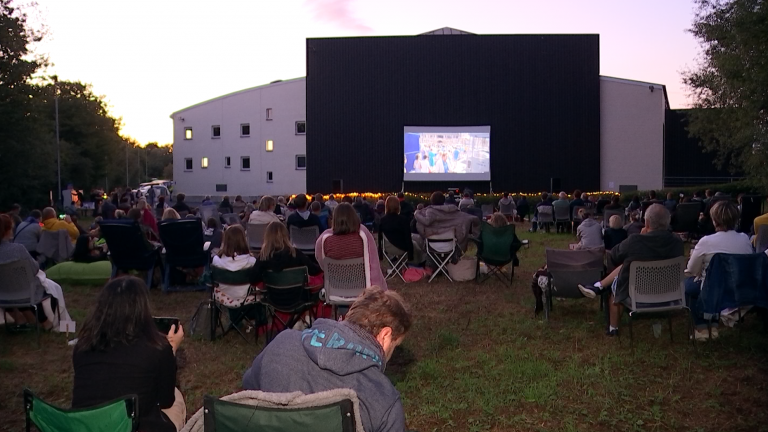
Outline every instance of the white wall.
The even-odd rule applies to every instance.
[[[661,189],[663,185],[663,173],[665,97],[663,89],[660,85],[605,77],[600,77],[600,149],[600,172],[601,190],[619,191],[619,185],[637,185],[639,190]],[[653,92],[648,88],[654,86]]]
[[[295,121],[305,121],[306,78],[300,78],[248,89],[201,103],[171,114],[174,125],[174,144],[173,149],[175,193],[182,192],[189,196],[228,196],[242,195],[246,197],[268,194],[287,194],[300,193],[306,191],[306,170],[296,170],[295,155],[306,155],[306,144],[305,135],[295,135]],[[251,168],[247,172],[240,169],[241,156],[251,156]],[[244,123],[250,123],[250,137],[240,137],[240,125]],[[212,138],[212,125],[221,125],[221,138]],[[186,127],[193,127],[193,140],[184,140]],[[265,145],[267,139],[274,140],[274,151],[266,152]],[[192,158],[194,168],[190,171],[185,170],[185,158]],[[216,184],[227,184],[227,192],[216,192]],[[272,121],[266,121],[266,108],[272,108]],[[208,169],[201,168],[202,157],[208,157]],[[231,157],[231,168],[225,168],[224,156]],[[267,171],[273,171],[273,183],[267,183]]]

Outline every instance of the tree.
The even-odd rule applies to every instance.
[[[698,9],[691,32],[702,44],[702,58],[697,68],[683,74],[684,83],[689,87],[694,99],[693,110],[690,117],[689,132],[701,139],[704,150],[716,153],[716,162],[727,167],[732,171],[743,171],[753,185],[768,192],[768,3],[764,0],[697,0]]]

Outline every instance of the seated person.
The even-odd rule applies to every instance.
[[[475,204],[469,193],[465,192],[463,195],[462,199],[459,201],[458,206],[460,210],[471,207],[474,207]]]
[[[156,219],[153,211],[144,198],[143,198],[138,201],[137,206],[141,213],[140,223],[147,228],[153,234],[154,238],[159,240],[159,233]]]
[[[248,221],[249,224],[268,224],[272,222],[280,222],[279,218],[275,211],[276,207],[276,201],[272,196],[266,195],[261,198],[258,205],[258,209],[250,214]]]
[[[629,212],[637,211],[640,212],[642,208],[642,204],[638,195],[635,195],[627,208],[628,213]]]
[[[138,396],[139,431],[175,432],[182,428],[186,420],[186,409],[182,395],[176,386],[177,365],[175,355],[184,337],[183,327],[172,325],[167,336],[159,332],[153,319],[149,302],[149,291],[143,280],[129,276],[110,280],[100,292],[96,305],[80,328],[73,354],[74,382],[72,397],[72,408],[77,409],[93,407],[133,393]]]
[[[127,217],[126,213],[122,210],[119,209],[115,211],[115,219],[119,220],[122,219],[126,219]]]
[[[233,225],[226,229],[223,234],[223,239],[221,247],[219,251],[213,258],[211,266],[233,272],[243,270],[250,269],[256,264],[256,259],[250,253],[250,251],[244,229],[239,225]],[[229,308],[237,308],[245,304],[254,303],[256,300],[254,296],[248,296],[250,284],[237,285],[219,284],[214,290],[214,296],[218,302]]]
[[[126,213],[133,207],[130,203],[130,199],[125,196],[121,198],[118,205],[118,208]]]
[[[210,246],[210,250],[213,251],[220,249],[222,244],[223,234],[218,219],[214,217],[210,217],[206,222],[206,228],[204,232],[204,240],[211,243]]]
[[[314,226],[318,227],[319,232],[322,232],[320,220],[317,215],[311,213],[308,209],[308,200],[305,194],[298,194],[293,201],[298,209],[288,217],[286,223],[290,233],[290,226],[295,226],[299,228],[305,228]]]
[[[70,204],[65,206],[64,209],[64,213],[71,216],[76,216],[77,214],[77,206],[75,201],[71,201]]]
[[[322,211],[322,207],[320,202],[315,201],[310,204],[310,210],[313,214],[317,216],[320,221],[320,232],[325,231],[328,227],[328,213]]]
[[[96,244],[97,239],[89,235],[81,235],[76,242],[72,258],[73,261],[79,263],[90,263],[107,260],[108,258],[107,254],[103,247]]]
[[[639,210],[631,212],[629,216],[630,222],[624,226],[624,230],[627,232],[627,236],[630,236],[634,234],[640,234],[646,225],[641,221],[641,215]]]
[[[380,266],[376,243],[371,233],[361,225],[359,217],[352,206],[347,203],[341,203],[335,208],[332,223],[332,228],[323,232],[318,239],[315,246],[315,256],[323,271],[327,270],[324,266],[324,258],[327,257],[336,260],[359,258],[364,258],[370,279],[371,285],[377,285],[386,291],[387,285]]]
[[[399,393],[384,372],[386,365],[395,349],[403,340],[411,325],[411,316],[403,300],[398,294],[375,287],[370,287],[352,305],[344,321],[340,322],[324,319],[317,319],[311,329],[300,331],[288,329],[278,334],[273,341],[261,351],[243,377],[243,389],[282,393],[299,391],[307,394],[343,388],[355,390],[360,402],[360,414],[365,431],[402,432],[406,430],[404,413]],[[357,348],[348,349],[348,344]]]
[[[115,212],[118,208],[113,203],[117,198],[117,193],[111,193],[111,199],[103,201],[100,209],[101,215],[104,220],[110,220],[115,219]]]
[[[331,213],[339,203],[336,201],[335,197],[332,193],[329,197],[328,201],[324,204],[328,207]]]
[[[416,210],[415,217],[417,230],[423,239],[438,234],[453,231],[456,239],[461,250],[466,250],[470,236],[478,236],[481,220],[472,215],[460,211],[457,206],[449,204],[445,204],[445,197],[442,192],[437,191],[432,194],[430,198],[430,205],[420,210]]]
[[[603,234],[605,250],[609,251],[622,242],[627,239],[628,235],[626,230],[622,226],[622,218],[618,215],[612,215],[609,220],[609,228],[607,228]]]
[[[662,204],[652,204],[646,212],[644,234],[632,235],[610,251],[609,258],[610,264],[616,267],[605,279],[587,287],[579,285],[580,290],[587,298],[594,298],[610,285],[611,293],[609,304],[610,323],[606,336],[616,336],[618,332],[618,326],[624,306],[631,304],[629,297],[629,264],[633,261],[651,261],[664,260],[683,256],[684,250],[683,244],[680,238],[669,231],[671,217],[668,210]]]
[[[166,208],[163,214],[162,221],[169,220],[177,220],[181,219],[179,214],[175,209],[171,208]]]
[[[406,201],[404,193],[401,192],[396,195],[400,203],[400,215],[406,218],[409,223],[413,220],[415,211],[413,207],[410,202]]]
[[[18,227],[22,222],[22,220],[19,214],[21,210],[21,206],[18,204],[13,204],[11,207],[10,211],[7,213],[11,218],[15,227]]]
[[[182,211],[188,214],[191,212],[191,209],[185,202],[186,195],[183,193],[179,193],[176,197],[176,203],[171,207],[180,215]]]
[[[708,340],[709,332],[707,327],[708,321],[704,319],[702,311],[698,308],[698,300],[709,263],[713,255],[717,253],[740,254],[750,254],[754,252],[748,236],[735,230],[740,216],[737,206],[729,201],[717,201],[709,211],[715,228],[715,233],[701,238],[692,251],[685,271],[687,278],[685,282],[687,301],[696,327],[695,340]],[[717,321],[713,321],[712,326],[712,338],[718,337]]]
[[[243,199],[241,195],[237,195],[233,204],[232,202],[232,207],[233,213],[240,215],[244,212],[247,206]]]
[[[225,195],[224,197],[223,195],[222,201],[219,205],[218,208],[218,212],[223,215],[226,214],[230,214],[234,213],[234,209],[230,201],[229,196]]]
[[[678,201],[675,197],[675,195],[671,192],[670,191],[667,195],[667,199],[663,203],[663,204],[671,214],[675,212],[678,202]]]
[[[536,206],[534,210],[534,216],[532,224],[531,232],[536,232],[539,227],[538,219],[539,209],[543,207],[548,207],[552,209],[553,221],[554,219],[554,210],[553,203],[550,199],[549,195],[546,191],[541,194],[541,200]]]
[[[362,197],[358,196],[354,200],[353,208],[357,213],[363,225],[368,225],[373,224],[375,220],[375,216],[373,211],[368,203]]]
[[[519,200],[517,201],[516,205],[517,217],[519,221],[523,222],[530,212],[530,206],[525,196],[521,196]]]
[[[42,215],[39,210],[33,210],[25,220],[16,226],[13,238],[13,242],[24,246],[33,257],[37,256],[37,245],[40,239],[42,229],[40,225],[40,222]]]
[[[209,195],[206,195],[201,202],[202,207],[203,206],[214,205],[214,203]],[[177,200],[178,202],[178,198],[177,196]]]
[[[753,222],[753,226],[752,227],[754,236],[752,239],[752,244],[755,245],[757,244],[755,242],[761,226],[768,225],[768,213],[762,215],[755,218]]]
[[[617,210],[624,211],[624,207],[620,204],[620,197],[619,195],[615,195],[611,198],[611,202],[604,207],[604,210]]]
[[[408,253],[408,262],[416,264],[420,264],[424,262],[423,246],[423,239],[417,234],[412,234],[409,221],[400,214],[401,211],[399,198],[390,195],[385,202],[385,215],[381,218],[378,235],[379,239],[379,244],[382,245],[384,236],[393,246],[401,251]]]
[[[518,206],[509,194],[508,192],[504,192],[501,198],[498,203],[498,207],[501,214],[510,219],[514,216],[516,211],[522,214],[521,210],[524,208],[517,209]],[[528,209],[527,205],[527,201],[523,202],[525,203],[520,203],[525,205],[526,215]]]
[[[563,208],[568,214],[569,223],[556,222],[557,233],[563,232],[563,233],[571,231],[571,227],[570,220],[571,217],[570,212],[570,202],[567,195],[565,191],[561,191],[558,196],[558,199],[552,203],[553,207],[553,214],[556,216],[558,208],[562,211]]]
[[[503,214],[497,212],[493,214],[488,222],[491,226],[496,227],[500,227],[509,225],[509,223],[506,218]]]
[[[251,283],[255,284],[263,281],[264,274],[268,271],[280,272],[285,269],[306,266],[309,276],[316,276],[322,273],[320,266],[314,262],[301,251],[296,249],[291,243],[286,226],[280,221],[269,223],[265,232],[263,246],[257,258],[251,274]]]
[[[42,215],[43,231],[51,231],[66,230],[68,233],[72,242],[75,242],[80,234],[80,232],[77,227],[73,222],[71,217],[68,214],[63,220],[59,220],[56,215],[56,211],[52,207],[48,207],[43,210]]]
[[[582,220],[577,229],[577,238],[580,240],[575,249],[587,249],[603,247],[602,225],[592,217],[591,211],[583,208],[580,212],[582,216]]]

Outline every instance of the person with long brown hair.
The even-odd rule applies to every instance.
[[[410,221],[401,215],[401,208],[399,199],[396,196],[392,195],[385,200],[385,214],[381,219],[379,226],[379,242],[382,247],[386,247],[383,241],[385,237],[390,244],[401,251],[408,252],[408,261],[412,263],[419,264],[424,263],[423,244],[423,239],[417,234],[411,234]]]
[[[233,225],[224,230],[222,244],[218,254],[214,256],[211,266],[230,271],[237,271],[251,269],[257,261],[251,254],[245,232],[241,225]],[[236,308],[246,304],[255,302],[255,298],[248,295],[250,284],[236,285],[232,285],[220,283],[214,290],[214,295],[217,301],[229,308]]]
[[[286,226],[281,222],[272,222],[267,227],[264,238],[264,242],[251,276],[251,283],[258,283],[262,281],[264,273],[268,271],[272,271],[279,272],[285,269],[306,266],[310,276],[315,276],[321,273],[321,268],[301,251],[296,249],[291,243]]]
[[[186,409],[182,395],[175,386],[177,368],[175,355],[184,337],[183,327],[172,325],[168,335],[161,334],[154,323],[149,302],[149,290],[143,280],[130,276],[110,280],[100,292],[95,306],[80,329],[73,354],[74,378],[72,408],[85,408],[95,406],[129,394],[138,395],[139,430],[146,431],[173,432],[182,429],[186,419]]]

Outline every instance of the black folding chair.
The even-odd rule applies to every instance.
[[[118,272],[126,273],[132,270],[143,271],[147,272],[146,282],[148,287],[152,287],[155,265],[161,265],[160,252],[158,248],[152,246],[146,238],[139,224],[131,220],[105,220],[100,223],[100,230],[109,250],[109,258],[112,265],[111,278],[117,277]],[[164,267],[160,266],[161,273]]]
[[[165,250],[165,276],[162,291],[167,292],[171,290],[170,281],[171,268],[191,269],[202,268],[208,269],[210,254],[204,247],[204,235],[200,221],[196,219],[165,220],[158,223],[159,234]],[[204,284],[190,287],[185,290],[205,290]]]
[[[264,274],[264,296],[261,301],[267,308],[268,325],[267,330],[267,343],[269,343],[280,330],[292,328],[298,322],[304,320],[304,314],[309,313],[309,322],[304,321],[308,328],[314,320],[313,306],[317,303],[317,298],[313,299],[308,288],[308,270],[306,266],[281,270],[280,272],[268,271]],[[289,319],[283,319],[280,313],[289,314]],[[282,327],[276,331],[277,323]]]

